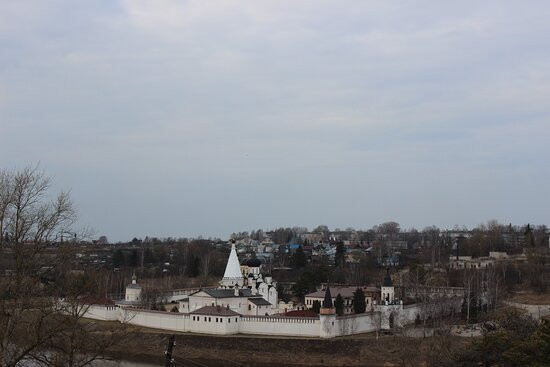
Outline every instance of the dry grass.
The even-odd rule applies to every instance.
[[[528,304],[535,305],[550,305],[550,292],[540,293],[536,293],[532,291],[520,291],[512,294],[509,300],[513,302]]]

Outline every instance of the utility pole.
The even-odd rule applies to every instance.
[[[171,367],[173,361],[172,354],[173,348],[175,344],[175,336],[173,335],[169,337],[167,346],[165,352],[165,366],[167,367]]]

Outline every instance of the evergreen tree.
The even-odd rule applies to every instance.
[[[305,254],[302,248],[302,246],[299,246],[293,256],[293,263],[294,267],[299,268],[306,266],[307,262]]]
[[[283,302],[288,302],[290,299],[289,295],[288,295],[283,286],[281,283],[277,283],[277,291],[278,297],[279,299],[285,301]]]
[[[144,263],[149,264],[154,263],[155,261],[155,257],[152,250],[149,247],[145,249],[144,254]]]
[[[338,294],[335,300],[334,305],[337,315],[341,316],[344,315],[344,301],[343,297],[339,294]]]
[[[121,249],[117,249],[114,253],[112,258],[113,266],[116,268],[120,267],[124,262],[124,254]]]
[[[341,242],[339,242],[336,248],[335,259],[335,267],[344,266],[345,262],[345,251],[346,251],[343,243]]]
[[[137,267],[139,263],[139,255],[136,249],[133,249],[130,256],[128,257],[127,262],[130,267]]]
[[[292,287],[292,290],[297,297],[302,301],[304,300],[304,296],[314,290],[319,283],[318,278],[317,280],[316,274],[306,269],[300,276],[296,282]]]
[[[196,277],[199,275],[200,267],[200,260],[197,256],[193,255],[192,255],[188,257],[188,261],[186,271],[187,275],[191,277]]]
[[[312,309],[313,311],[318,314],[320,313],[321,303],[320,301],[316,300],[314,302],[313,300]]]
[[[358,289],[354,292],[353,299],[353,305],[355,314],[360,314],[365,312],[366,310],[365,294],[361,288],[356,288]]]

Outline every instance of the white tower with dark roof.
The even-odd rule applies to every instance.
[[[126,288],[125,297],[125,301],[131,303],[139,303],[141,300],[142,290],[141,286],[137,283],[137,278],[135,274],[135,272],[132,276],[132,283],[127,286]]]
[[[226,267],[223,278],[220,282],[220,287],[225,288],[231,288],[237,285],[242,287],[244,283],[244,279],[241,272],[240,268],[240,264],[237,255],[235,246],[235,242],[233,240],[231,250]]]
[[[395,291],[391,277],[389,273],[389,269],[388,267],[381,289],[381,299],[382,303],[386,302],[391,303],[395,302],[394,301],[394,295]]]

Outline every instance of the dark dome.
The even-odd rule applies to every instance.
[[[262,264],[260,260],[256,258],[255,258],[248,260],[247,263],[246,263],[248,267],[258,267]]]

